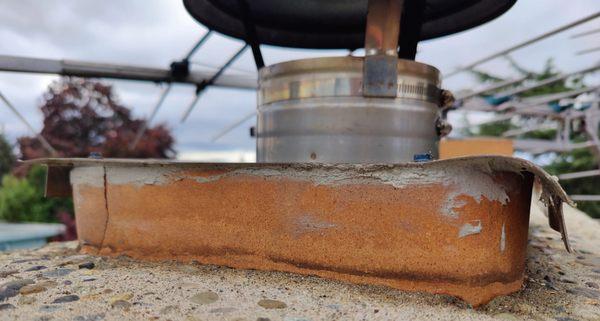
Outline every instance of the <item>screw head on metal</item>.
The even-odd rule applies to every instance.
[[[414,162],[428,162],[434,159],[433,158],[431,154],[432,153],[423,153],[419,154],[414,154],[413,159]]]
[[[101,153],[99,152],[90,152],[89,156],[88,157],[88,158],[97,159],[101,159],[103,158]]]

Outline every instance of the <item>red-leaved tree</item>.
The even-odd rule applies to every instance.
[[[98,81],[75,78],[63,78],[52,83],[43,97],[43,103],[41,108],[44,118],[44,124],[41,134],[57,152],[59,157],[87,157],[93,152],[98,152],[104,157],[145,158],[172,158],[175,154],[173,147],[174,139],[164,124],[148,127],[134,150],[129,148],[137,132],[145,121],[140,119],[133,119],[130,110],[119,103],[115,96],[112,86]],[[22,137],[18,139],[22,159],[31,159],[52,156],[43,148],[37,137]]]

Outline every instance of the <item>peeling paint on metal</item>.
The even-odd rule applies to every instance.
[[[441,166],[432,168],[422,167],[403,167],[380,165],[374,170],[370,169],[369,165],[329,165],[321,167],[309,166],[305,168],[285,167],[268,168],[255,166],[240,168],[211,176],[191,177],[177,173],[178,168],[156,167],[107,166],[107,178],[110,184],[120,185],[131,184],[138,187],[146,185],[164,185],[176,180],[187,179],[192,179],[201,184],[242,175],[263,177],[273,179],[284,178],[311,181],[316,185],[339,185],[363,183],[382,184],[392,185],[396,188],[404,188],[417,185],[442,184],[451,190],[446,201],[440,208],[441,215],[457,218],[459,214],[454,210],[465,205],[465,200],[456,199],[462,196],[473,198],[479,204],[483,198],[492,201],[498,201],[505,206],[509,200],[506,191],[492,179],[490,167],[488,163],[482,164],[476,163],[469,166]]]
[[[503,252],[505,251],[506,243],[505,222],[502,226],[501,234],[500,245],[500,251]]]
[[[575,205],[552,177],[542,169],[529,161],[513,157],[493,156],[478,156],[474,157],[466,157],[435,161],[424,163],[378,164],[332,164],[310,163],[286,164],[217,164],[186,162],[179,162],[170,160],[148,159],[141,160],[135,159],[104,159],[74,158],[67,159],[55,158],[29,160],[24,163],[37,164],[46,164],[50,166],[69,166],[78,167],[103,165],[121,167],[150,167],[155,168],[167,166],[175,166],[181,168],[221,168],[229,170],[242,169],[271,169],[275,171],[290,169],[303,172],[321,169],[328,173],[334,169],[359,172],[367,175],[379,171],[400,170],[439,169],[441,173],[448,169],[461,167],[465,170],[477,169],[485,173],[490,173],[500,171],[514,172],[518,173],[528,171],[539,177],[545,189],[544,193],[553,194],[559,197],[564,201],[573,206]],[[421,179],[420,175],[412,173],[415,179]],[[543,199],[548,199],[547,195],[542,195]]]
[[[482,225],[481,220],[475,220],[470,223],[467,223],[463,224],[459,231],[458,236],[460,238],[467,237],[465,236],[481,233],[482,229]]]
[[[464,200],[461,200],[457,199],[459,195],[459,193],[455,192],[451,192],[444,203],[441,205],[440,209],[440,213],[445,216],[448,216],[452,218],[458,218],[458,213],[454,210],[460,208],[466,205],[468,203]]]
[[[139,187],[146,185],[162,185],[170,183],[174,181],[174,173],[180,170],[176,168],[158,167],[107,167],[107,177],[108,183],[115,185],[125,185],[130,184]]]
[[[283,177],[291,179],[306,180],[312,181],[316,185],[338,185],[362,183],[387,184],[399,188],[403,188],[418,185],[441,184],[454,190],[449,196],[448,201],[441,209],[441,214],[457,217],[453,209],[464,205],[464,201],[454,199],[457,197],[463,195],[473,198],[479,204],[484,197],[491,201],[498,201],[505,206],[509,200],[507,192],[492,179],[489,165],[485,164],[480,166],[445,166],[437,168],[424,168],[420,167],[412,168],[396,167],[392,165],[384,169],[382,164],[376,170],[362,171],[369,166],[356,164],[351,169],[346,166],[329,165],[323,168],[315,167],[299,168],[269,168],[249,167],[207,177],[197,177],[193,178],[199,183],[206,183],[232,176],[244,175],[265,177],[275,179]]]
[[[193,178],[196,182],[201,184],[206,183],[208,183],[222,179],[225,174],[221,174],[223,175],[214,175],[206,177],[195,177]]]
[[[77,167],[72,169],[70,173],[70,182],[72,186],[88,186],[98,188],[104,188],[104,176],[105,170],[103,166],[85,166],[81,167]],[[84,198],[79,189],[73,189],[73,197],[78,200],[77,204],[85,202]]]
[[[327,229],[335,228],[337,225],[317,218],[310,214],[306,214],[296,218],[294,223],[295,227],[295,236],[298,237],[303,234],[314,232],[321,232]]]
[[[94,187],[104,187],[104,167],[100,165],[101,166],[88,166],[76,167],[71,170],[70,175],[70,179],[71,185],[86,185]]]
[[[277,179],[281,178],[311,181],[316,185],[377,184],[387,184],[399,188],[411,187],[417,185],[441,184],[452,190],[449,194],[446,202],[441,209],[446,214],[456,215],[453,209],[459,208],[465,205],[467,201],[456,198],[464,196],[473,198],[479,204],[483,197],[491,201],[497,201],[504,205],[510,200],[505,190],[494,181],[491,175],[494,171],[488,162],[473,162],[465,166],[455,166],[451,164],[429,168],[421,166],[403,166],[404,164],[387,165],[343,164],[297,164],[291,165],[270,164],[246,166],[215,175],[190,177],[187,172],[181,173],[181,169],[177,167],[166,167],[161,163],[155,164],[161,166],[124,166],[107,163],[108,179],[110,184],[119,185],[132,184],[137,186],[150,185],[162,185],[185,179],[192,179],[201,184],[212,182],[231,177],[247,175]],[[79,182],[101,186],[103,181],[87,175],[76,175]],[[74,171],[83,168],[95,168],[102,172],[102,166],[74,167]]]

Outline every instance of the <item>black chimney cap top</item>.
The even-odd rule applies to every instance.
[[[322,49],[354,49],[364,47],[364,33],[368,0],[246,0],[256,27],[258,40],[262,44],[287,47]],[[458,32],[480,25],[497,17],[512,7],[516,0],[425,0],[426,4],[420,40],[424,40],[443,36]],[[213,30],[235,38],[244,39],[245,34],[242,19],[242,14],[238,5],[238,0],[183,0],[185,7],[196,20]]]

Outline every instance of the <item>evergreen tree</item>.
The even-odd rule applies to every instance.
[[[595,158],[589,149],[585,148],[562,153],[551,153],[552,161],[544,168],[550,173],[555,175],[566,173],[597,169],[600,163],[600,159]],[[558,81],[554,83],[520,93],[519,97],[528,97],[558,93],[583,88],[584,84],[581,77],[575,77],[571,79]],[[600,195],[600,177],[593,177],[562,181],[560,183],[568,194],[577,194]],[[555,67],[552,59],[548,59],[542,71],[537,73],[527,70],[510,59],[511,66],[519,73],[536,82],[553,77],[559,74]],[[517,127],[509,120],[479,126],[474,130],[468,130],[467,135],[494,136],[499,136],[505,131]],[[553,139],[556,135],[556,129],[535,130],[521,135],[516,138],[545,139]],[[578,208],[593,217],[600,218],[600,202],[578,202]],[[474,70],[473,75],[483,83],[492,83],[506,80],[503,78],[480,71]],[[587,140],[586,134],[580,131],[572,130],[570,134],[573,141],[583,141]]]
[[[12,146],[10,144],[2,134],[0,134],[0,186],[1,184],[2,176],[10,172],[15,162],[15,157],[12,150]]]

